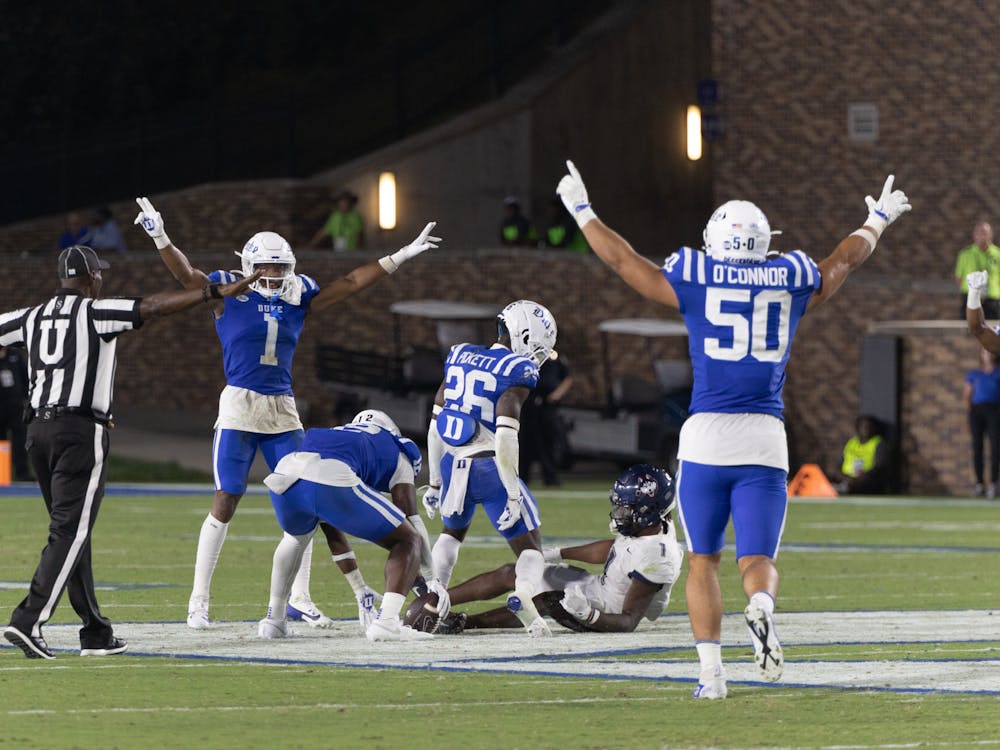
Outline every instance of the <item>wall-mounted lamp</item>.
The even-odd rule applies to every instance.
[[[687,109],[687,156],[689,160],[696,161],[702,157],[702,136],[701,109],[696,105],[690,105]]]
[[[384,172],[379,175],[378,192],[378,202],[379,210],[378,219],[380,228],[386,230],[395,228],[397,220],[396,203],[396,185],[394,173]]]

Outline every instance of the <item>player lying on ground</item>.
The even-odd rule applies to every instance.
[[[594,632],[632,632],[644,617],[654,621],[667,608],[672,587],[680,572],[683,553],[677,542],[670,512],[674,505],[673,481],[663,469],[641,464],[626,469],[616,480],[610,493],[610,526],[616,537],[569,548],[546,548],[543,552],[546,563],[543,574],[541,591],[533,599],[540,614],[549,616],[570,630]],[[513,590],[515,585],[515,565],[511,563],[492,571],[478,575],[448,590],[452,604],[491,599]],[[504,606],[478,614],[452,613],[443,619],[435,632],[454,634],[466,629],[518,627],[520,620]],[[416,599],[407,612],[414,627],[435,628],[437,616],[422,615]],[[579,567],[563,564],[565,560],[603,565],[602,573],[596,574]]]

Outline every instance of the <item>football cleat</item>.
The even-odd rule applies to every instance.
[[[553,635],[544,618],[540,616],[530,597],[520,595],[516,592],[507,598],[506,608],[515,614],[531,637],[544,637]]]
[[[410,641],[434,638],[432,634],[416,630],[402,624],[398,618],[389,618],[385,619],[377,619],[366,629],[366,637],[370,642],[387,641]]]
[[[107,643],[99,647],[81,647],[80,656],[106,656],[119,654],[125,652],[128,648],[128,644],[123,640],[113,636]]]
[[[258,636],[263,639],[280,639],[289,637],[287,621],[281,620],[281,621],[268,618],[263,618],[258,625]]]
[[[746,608],[744,612],[746,623],[754,648],[754,654],[755,660],[765,679],[772,682],[780,679],[783,671],[783,651],[777,637],[772,616],[752,601]]]
[[[693,697],[699,699],[708,699],[713,700],[726,698],[728,692],[723,668],[719,666],[713,669],[702,672],[699,678],[699,682],[693,693]]]
[[[209,615],[209,607],[207,599],[193,599],[189,601],[187,620],[188,627],[197,630],[210,628]]]
[[[321,612],[310,599],[303,597],[299,597],[290,601],[286,608],[286,619],[298,622],[302,622],[314,628],[332,628],[335,622]]]
[[[5,639],[15,646],[20,648],[28,659],[55,659],[54,653],[50,650],[45,641],[41,636],[36,637],[25,633],[13,626],[8,626],[3,633]]]

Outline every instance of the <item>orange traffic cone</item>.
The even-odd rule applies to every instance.
[[[788,496],[823,497],[835,498],[839,495],[819,466],[815,464],[804,464],[788,484]]]

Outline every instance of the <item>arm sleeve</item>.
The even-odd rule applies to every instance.
[[[115,298],[94,300],[91,305],[91,313],[95,331],[100,336],[113,336],[128,331],[140,328],[143,322],[140,316],[140,308],[141,298]]]
[[[499,476],[509,499],[518,498],[520,494],[520,486],[518,478],[519,452],[518,434],[519,422],[509,417],[499,417],[497,421],[497,427],[495,443],[495,461]]]
[[[25,308],[0,315],[0,345],[5,346],[23,346],[25,342],[24,331],[24,324],[26,321],[29,308]]]
[[[440,487],[442,480],[440,470],[440,466],[444,451],[444,445],[437,428],[436,419],[432,417],[428,429],[428,436],[427,440],[428,450],[428,464],[429,484],[434,487]],[[435,414],[439,411],[439,407],[435,407]]]

